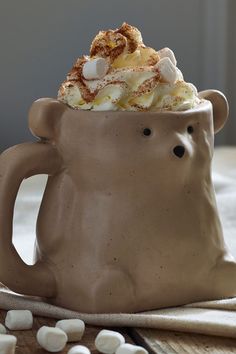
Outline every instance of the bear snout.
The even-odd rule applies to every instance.
[[[173,148],[173,152],[175,155],[176,156],[179,158],[182,158],[184,156],[185,152],[185,147],[181,145],[178,145]]]

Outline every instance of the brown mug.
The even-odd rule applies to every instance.
[[[39,142],[20,144],[5,151],[0,157],[0,281],[15,292],[44,297],[51,303],[82,312],[92,313],[135,312],[236,295],[236,266],[225,245],[217,210],[211,176],[211,163],[213,152],[214,134],[222,128],[228,116],[228,104],[223,94],[210,89],[199,94],[206,99],[195,108],[181,112],[136,112],[106,111],[102,112],[75,110],[54,99],[40,99],[33,103],[29,115],[29,125],[33,134],[40,138]],[[35,264],[30,266],[25,264],[12,244],[12,224],[15,199],[22,180],[36,174],[49,174],[37,221],[37,236],[35,248]]]

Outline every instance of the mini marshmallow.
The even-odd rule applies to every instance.
[[[0,353],[3,354],[14,354],[15,352],[15,350],[17,339],[15,336],[6,334],[0,334]]]
[[[7,332],[5,327],[0,323],[0,334],[6,334]]]
[[[67,319],[65,320],[61,320],[56,323],[56,327],[61,329],[62,330],[66,333],[68,338],[68,342],[74,342],[79,341],[82,337],[84,333],[85,329],[85,325],[83,321],[79,319]]]
[[[172,84],[174,84],[178,78],[178,74],[176,68],[169,58],[167,57],[163,58],[156,64],[156,66],[158,69],[160,74],[163,81]]]
[[[142,347],[126,343],[124,344],[123,344],[117,349],[115,354],[148,354],[148,351]]]
[[[95,58],[97,59],[92,59],[88,61],[83,65],[83,69],[82,73],[84,78],[87,80],[99,79],[103,78],[106,74],[109,68],[109,66],[107,60],[103,58]]]
[[[65,346],[67,342],[67,337],[66,333],[59,328],[53,327],[43,326],[38,330],[37,335],[36,337],[39,344],[42,348],[50,352],[58,352],[62,350]]]
[[[125,343],[125,339],[119,332],[108,330],[103,330],[98,333],[98,334],[95,340],[95,346],[99,352],[106,354],[110,354],[115,353],[118,347],[124,343]]]
[[[11,330],[27,330],[32,328],[33,324],[33,316],[30,310],[12,310],[8,311],[5,320],[5,326]]]
[[[91,353],[89,349],[87,347],[80,345],[79,345],[72,347],[68,352],[68,354],[89,354]]]
[[[160,57],[160,59],[167,57],[171,60],[174,65],[176,66],[177,62],[173,51],[169,48],[168,49],[167,47],[162,49],[157,52],[159,57]]]

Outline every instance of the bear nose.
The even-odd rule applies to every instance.
[[[179,145],[177,146],[173,149],[174,154],[178,157],[181,158],[183,157],[185,152],[185,148],[183,146]]]

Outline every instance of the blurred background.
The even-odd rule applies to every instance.
[[[209,88],[222,90],[227,96],[230,106],[230,118],[224,130],[216,136],[216,145],[231,145],[236,144],[236,26],[235,18],[236,12],[236,0],[99,0],[52,0],[48,1],[24,0],[19,1],[11,0],[0,0],[0,77],[1,83],[0,106],[0,151],[14,144],[34,139],[28,130],[27,121],[27,116],[30,105],[36,99],[42,97],[56,97],[59,85],[65,78],[66,74],[72,66],[77,57],[83,54],[88,54],[91,41],[99,30],[119,27],[125,21],[139,28],[143,36],[144,43],[157,49],[167,46],[174,50],[178,63],[178,67],[183,71],[185,80],[194,83],[199,91]]]

